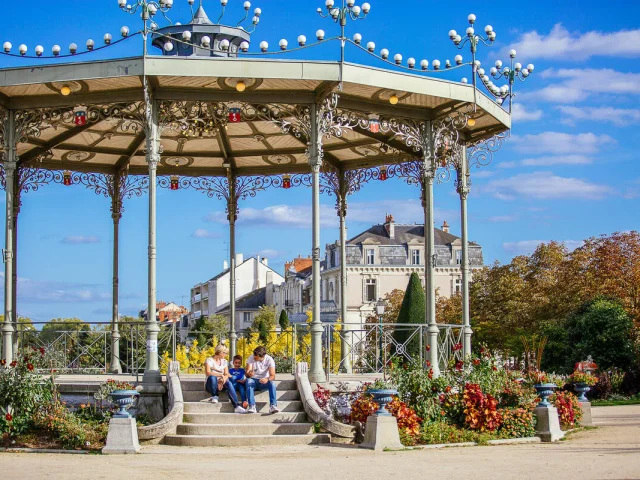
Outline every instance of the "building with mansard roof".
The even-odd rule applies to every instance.
[[[392,215],[387,214],[384,224],[374,225],[347,241],[346,248],[347,292],[347,322],[355,327],[364,323],[367,317],[374,314],[376,301],[396,289],[405,290],[412,272],[418,273],[424,286],[424,224],[396,224]],[[435,248],[435,286],[439,295],[448,297],[461,292],[462,280],[462,272],[460,267],[462,259],[462,240],[451,233],[445,220],[441,228],[434,228]],[[325,267],[321,273],[322,299],[335,302],[340,312],[340,247],[337,241],[326,246]],[[473,242],[469,242],[469,260],[470,274],[483,267],[483,255],[481,246]]]

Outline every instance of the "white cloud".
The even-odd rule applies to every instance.
[[[277,258],[283,255],[285,252],[267,248],[259,251],[251,255],[252,256],[259,256],[263,258],[272,259]]]
[[[221,235],[217,232],[210,232],[204,229],[199,228],[194,231],[191,236],[194,238],[204,239],[205,238],[209,239],[214,238],[219,238]]]
[[[584,107],[580,108],[572,106],[559,106],[555,107],[567,116],[568,123],[575,124],[575,120],[585,120],[591,122],[607,122],[619,126],[630,126],[640,122],[640,109],[623,109],[611,107]]]
[[[585,155],[597,153],[604,146],[616,143],[614,139],[608,135],[598,135],[591,133],[570,134],[557,132],[544,132],[539,134],[529,134],[521,136],[512,136],[512,140],[515,144],[517,149],[528,154],[574,155]]]
[[[515,103],[512,108],[511,117],[514,122],[518,122],[533,121],[539,120],[543,115],[542,110],[538,109],[534,109],[530,110],[526,109],[523,105],[519,103]]]
[[[492,223],[505,223],[517,221],[520,217],[517,215],[500,215],[498,216],[493,216],[488,218],[487,220]]]
[[[100,243],[100,238],[96,236],[65,236],[61,241],[61,243],[68,244],[91,244]]]
[[[588,59],[594,56],[617,57],[635,57],[640,56],[640,29],[630,30],[623,30],[608,33],[595,31],[583,33],[571,33],[558,22],[552,29],[548,35],[540,34],[534,31],[524,33],[516,43],[502,52],[504,57],[510,48],[515,48],[519,57],[528,60],[538,58],[561,59],[565,61],[580,61]]]
[[[582,155],[565,155],[563,156],[548,156],[536,158],[528,158],[518,162],[523,166],[542,166],[565,165],[583,165],[592,163],[593,160],[589,157]]]
[[[540,75],[540,78],[555,82],[537,91],[523,91],[518,97],[524,100],[531,101],[544,101],[563,104],[574,103],[584,100],[592,94],[609,95],[640,95],[640,73],[629,73],[621,72],[611,69],[552,69],[544,70]]]
[[[26,303],[81,303],[111,301],[111,293],[101,291],[101,286],[93,284],[75,283],[52,281],[41,281],[18,277],[17,291],[19,300]]]
[[[421,204],[418,199],[409,199],[405,200],[385,200],[369,202],[348,202],[347,223],[359,223],[369,225],[384,223],[386,213],[393,214],[396,223],[423,223],[424,215]],[[262,209],[248,208],[241,209],[238,218],[238,223],[248,223],[254,226],[279,226],[291,228],[311,228],[311,207],[306,205],[276,205],[266,207]],[[321,204],[320,213],[320,224],[322,228],[335,228],[339,225],[337,216],[333,205]],[[451,211],[436,209],[434,213],[435,221],[439,222],[460,214],[456,211]],[[213,222],[227,223],[225,212],[216,211],[209,214],[206,219]]]
[[[547,240],[522,240],[524,241],[512,242],[503,242],[503,249],[508,252],[515,255],[528,254],[532,253],[540,244],[550,242]],[[584,242],[573,240],[566,240],[559,242],[564,244],[571,251],[581,246]]]
[[[538,199],[578,198],[585,199],[600,199],[612,193],[612,189],[608,186],[591,183],[582,179],[557,176],[550,172],[534,172],[526,174],[520,174],[509,178],[493,180],[486,186],[480,188],[484,191],[492,194],[496,198],[504,200],[512,200],[520,196]]]

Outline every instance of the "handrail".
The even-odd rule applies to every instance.
[[[308,364],[305,362],[298,362],[296,366],[295,380],[302,402],[305,412],[310,419],[315,423],[319,423],[322,428],[333,435],[343,438],[353,440],[355,439],[355,427],[341,423],[334,419],[320,408],[315,399],[311,385],[308,378]]]
[[[146,426],[138,427],[138,438],[141,443],[150,444],[156,444],[162,442],[165,436],[176,433],[178,424],[182,423],[184,411],[184,402],[182,389],[179,375],[180,373],[180,366],[179,362],[173,361],[169,365],[167,375],[168,413],[163,419],[154,424]]]

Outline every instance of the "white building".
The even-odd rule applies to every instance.
[[[395,223],[392,214],[387,216],[384,224],[375,225],[348,241],[346,246],[347,296],[347,323],[355,326],[362,325],[375,310],[375,302],[395,289],[405,290],[412,272],[418,273],[424,286],[424,225],[418,224],[403,225]],[[460,268],[462,243],[460,238],[449,233],[449,227],[445,221],[441,229],[435,228],[435,285],[439,295],[448,297],[461,291],[462,272]],[[321,273],[322,300],[335,301],[340,312],[340,248],[339,241],[326,246],[325,268]],[[473,242],[469,242],[469,264],[471,277],[474,270],[483,268],[483,259],[481,246]]]
[[[193,327],[194,323],[202,316],[213,314],[227,314],[230,301],[230,270],[226,260],[223,265],[223,271],[209,280],[194,286],[191,290],[191,312],[189,318],[189,326]],[[242,253],[236,255],[236,303],[241,298],[261,289],[266,290],[265,305],[273,304],[272,294],[273,290],[272,284],[279,285],[286,280],[270,267],[266,258],[254,257],[244,260]],[[240,330],[245,328],[246,323],[245,312],[237,310],[236,315],[236,328]],[[248,313],[252,316],[256,310],[254,308]],[[251,318],[248,325],[254,320]]]

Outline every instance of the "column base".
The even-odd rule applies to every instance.
[[[381,451],[386,449],[397,450],[405,448],[400,441],[397,422],[396,418],[392,416],[383,416],[373,415],[368,417],[365,430],[364,441],[359,447],[377,451]]]
[[[140,395],[137,409],[138,413],[145,414],[152,418],[156,423],[165,417],[165,399],[166,389],[162,383],[147,383],[143,381],[142,385],[139,388]]]
[[[540,438],[542,442],[554,442],[564,438],[565,434],[560,427],[558,412],[556,407],[550,406],[547,407],[539,406],[534,409],[534,414],[536,417],[536,436]]]
[[[109,423],[108,435],[105,446],[102,450],[102,454],[134,454],[139,453],[141,449],[138,438],[136,423],[135,418],[112,418]]]
[[[581,407],[582,411],[582,415],[581,426],[587,427],[591,427],[595,426],[592,419],[591,408],[591,402],[580,402]]]

